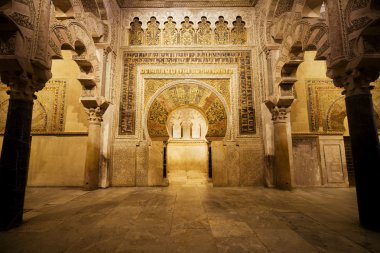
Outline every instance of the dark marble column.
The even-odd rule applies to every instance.
[[[27,180],[31,140],[31,124],[32,118],[33,100],[12,99],[12,97],[9,102],[9,105],[1,155],[0,164],[0,230],[6,230],[19,225],[22,223],[22,219],[24,202],[24,198]]]
[[[380,230],[380,207],[379,203],[380,193],[380,157],[379,142],[371,94],[360,94],[346,97],[346,105],[351,141],[352,154],[355,174],[357,197],[360,221],[361,225],[370,229]]]
[[[344,81],[340,80],[343,85],[345,89],[344,93],[346,96],[346,106],[349,129],[351,141],[352,155],[355,175],[357,198],[360,222],[363,227],[374,230],[380,231],[380,206],[379,204],[380,190],[379,184],[380,180],[380,154],[379,141],[371,92],[370,82],[378,78],[378,71],[353,70]]]

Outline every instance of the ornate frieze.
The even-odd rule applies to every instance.
[[[164,23],[163,29],[163,33],[161,33],[160,24],[153,15],[148,22],[145,31],[142,27],[142,23],[138,17],[134,18],[130,25],[129,46],[154,45],[213,45],[226,45],[230,44],[235,45],[245,45],[248,41],[248,35],[246,25],[241,16],[237,16],[235,21],[232,22],[232,29],[228,28],[228,23],[223,16],[219,16],[218,21],[215,22],[215,28],[211,28],[211,22],[207,20],[207,16],[202,16],[200,21],[196,24],[199,27],[195,27],[193,21],[190,20],[189,16],[184,16],[184,21],[180,22],[181,26],[178,30],[177,23],[170,15]],[[145,41],[142,40],[145,36]]]
[[[254,100],[251,50],[242,50],[240,51],[214,51],[208,52],[198,51],[144,52],[124,52],[123,62],[123,66],[124,71],[122,84],[119,114],[119,135],[135,135],[136,121],[136,108],[137,66],[141,64],[148,65],[158,65],[174,64],[181,69],[181,65],[189,66],[194,65],[209,65],[222,64],[235,65],[237,69],[239,88],[238,110],[240,135],[251,135],[256,133],[256,112],[254,106]]]

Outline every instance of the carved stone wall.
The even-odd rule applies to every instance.
[[[66,95],[66,80],[53,79],[46,83],[45,88],[37,93],[37,98],[34,102],[32,121],[32,133],[55,133],[64,132],[65,93]],[[6,120],[8,107],[9,96],[4,92],[8,89],[4,84],[0,86],[0,132],[3,133],[5,129]]]
[[[213,66],[213,64],[236,66],[238,74],[239,90],[240,95],[238,100],[239,130],[239,135],[254,135],[256,132],[256,111],[254,103],[254,88],[252,72],[252,52],[248,50],[242,51],[215,51],[209,52],[193,51],[151,52],[124,52],[123,59],[123,69],[124,71],[122,83],[119,114],[119,135],[135,135],[136,131],[136,116],[137,72],[138,65],[159,65],[194,66],[200,65]]]
[[[115,142],[113,147],[112,162],[113,165],[112,168],[111,184],[114,186],[136,186],[136,143],[120,142]]]
[[[256,140],[249,143],[242,143],[230,142],[224,143],[220,141],[213,141],[211,145],[212,158],[213,186],[244,186],[263,185],[264,177],[263,178],[264,170],[264,156],[261,141]]]

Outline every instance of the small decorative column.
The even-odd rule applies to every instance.
[[[80,99],[83,105],[84,105],[89,116],[89,124],[87,146],[84,180],[84,184],[83,186],[85,190],[94,190],[98,188],[99,184],[100,153],[101,133],[101,127],[102,117],[109,105],[109,102],[105,102],[103,98],[88,97],[84,97]]]
[[[344,87],[347,115],[351,141],[352,153],[355,175],[358,206],[360,222],[363,227],[375,230],[380,230],[380,207],[379,203],[380,189],[379,185],[380,179],[380,154],[379,141],[371,92],[370,82],[375,81],[379,76],[379,71],[370,71],[363,69],[355,69],[347,75],[334,79],[334,84],[339,87]]]
[[[9,76],[3,73],[2,79],[11,89],[7,92],[10,96],[7,118],[0,161],[0,230],[7,230],[21,224],[22,222],[24,199],[27,181],[31,141],[31,125],[32,119],[33,101],[36,97],[34,94],[36,90],[42,89],[43,85],[38,84],[34,82],[24,73],[22,74]]]
[[[291,190],[294,186],[293,164],[292,153],[292,145],[291,132],[288,128],[289,123],[288,119],[288,115],[290,111],[290,107],[294,99],[291,91],[293,83],[288,85],[282,84],[280,88],[282,96],[275,100],[269,100],[265,102],[272,115],[274,134],[274,183],[277,188],[285,190]]]

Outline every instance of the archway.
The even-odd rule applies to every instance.
[[[226,101],[212,86],[198,80],[182,80],[169,83],[157,91],[148,102],[144,118],[145,134],[146,139],[155,142],[164,142],[164,170],[170,184],[206,184],[209,179],[211,169],[210,165],[210,152],[209,145],[211,141],[218,140],[223,140],[231,128],[229,123],[230,119],[230,115]]]

